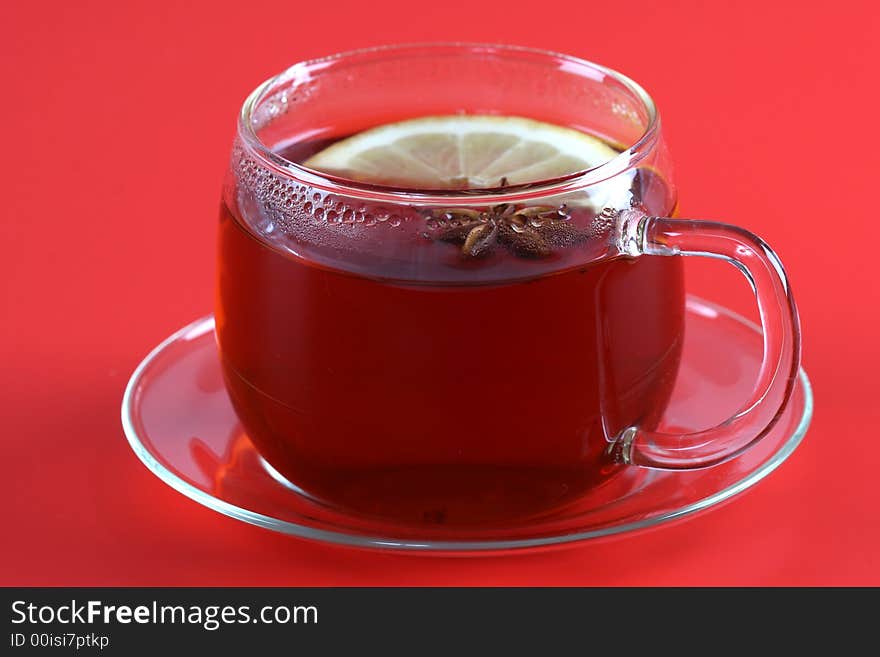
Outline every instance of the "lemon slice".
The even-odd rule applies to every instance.
[[[304,162],[304,166],[335,175],[368,183],[425,189],[492,188],[551,179],[595,167],[615,157],[619,153],[599,139],[578,131],[522,117],[486,115],[452,115],[423,117],[375,127],[333,144]]]

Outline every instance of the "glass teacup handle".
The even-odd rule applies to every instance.
[[[767,435],[779,418],[792,393],[798,372],[800,359],[800,330],[797,310],[785,272],[779,258],[763,240],[742,228],[717,222],[685,220],[649,216],[635,209],[622,211],[618,217],[617,246],[625,255],[702,256],[730,262],[744,274],[755,294],[763,331],[763,357],[756,382],[748,398],[734,415],[715,427],[689,434],[664,433],[633,427],[625,429],[611,446],[610,452],[618,462],[662,469],[688,469],[712,466],[733,458]]]

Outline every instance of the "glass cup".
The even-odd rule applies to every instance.
[[[300,492],[336,509],[408,524],[488,526],[545,514],[606,485],[625,468],[706,468],[736,457],[770,431],[791,394],[799,364],[800,342],[797,312],[782,265],[768,245],[747,230],[721,223],[676,218],[677,196],[654,102],[637,83],[607,68],[566,55],[498,45],[436,44],[375,48],[299,63],[261,85],[246,99],[239,118],[220,220],[216,329],[227,390],[244,427],[266,463]],[[620,153],[601,165],[558,178],[513,185],[503,179],[479,189],[426,189],[364,182],[307,168],[301,162],[333,141],[378,125],[417,117],[458,114],[493,114],[526,117],[599,135]],[[754,290],[764,330],[764,359],[752,391],[737,413],[717,426],[690,435],[658,432],[680,362],[684,315],[682,256],[714,257],[737,266]]]

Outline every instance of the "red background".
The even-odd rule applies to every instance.
[[[20,0],[0,8],[2,236],[0,350],[0,415],[3,433],[0,478],[5,505],[0,584],[61,585],[692,584],[880,584],[880,510],[877,374],[878,271],[872,229],[877,217],[879,12],[874,2],[736,3],[635,1],[530,3],[460,0],[432,3],[338,0],[327,2],[28,2]],[[123,437],[117,413],[126,378],[148,350],[173,331],[211,309],[216,210],[236,113],[245,95],[260,81],[301,59],[379,43],[430,40],[502,41],[569,52],[621,70],[647,86],[661,108],[682,194],[683,215],[737,222],[763,235],[781,254],[795,285],[804,327],[805,365],[815,385],[815,419],[802,447],[773,476],[730,505],[680,524],[641,535],[549,553],[498,558],[452,559],[360,552],[287,538],[220,516],[173,492],[139,464]],[[745,284],[712,263],[690,278],[692,289],[737,307],[747,304]]]

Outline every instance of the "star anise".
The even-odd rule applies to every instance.
[[[541,206],[519,207],[507,203],[494,206],[482,212],[470,209],[454,208],[434,210],[428,224],[435,230],[433,239],[461,245],[462,255],[469,257],[478,257],[489,254],[499,243],[520,257],[540,258],[550,255],[555,247],[567,247],[579,244],[591,238],[588,232],[572,224],[570,214],[565,205],[557,207]]]

